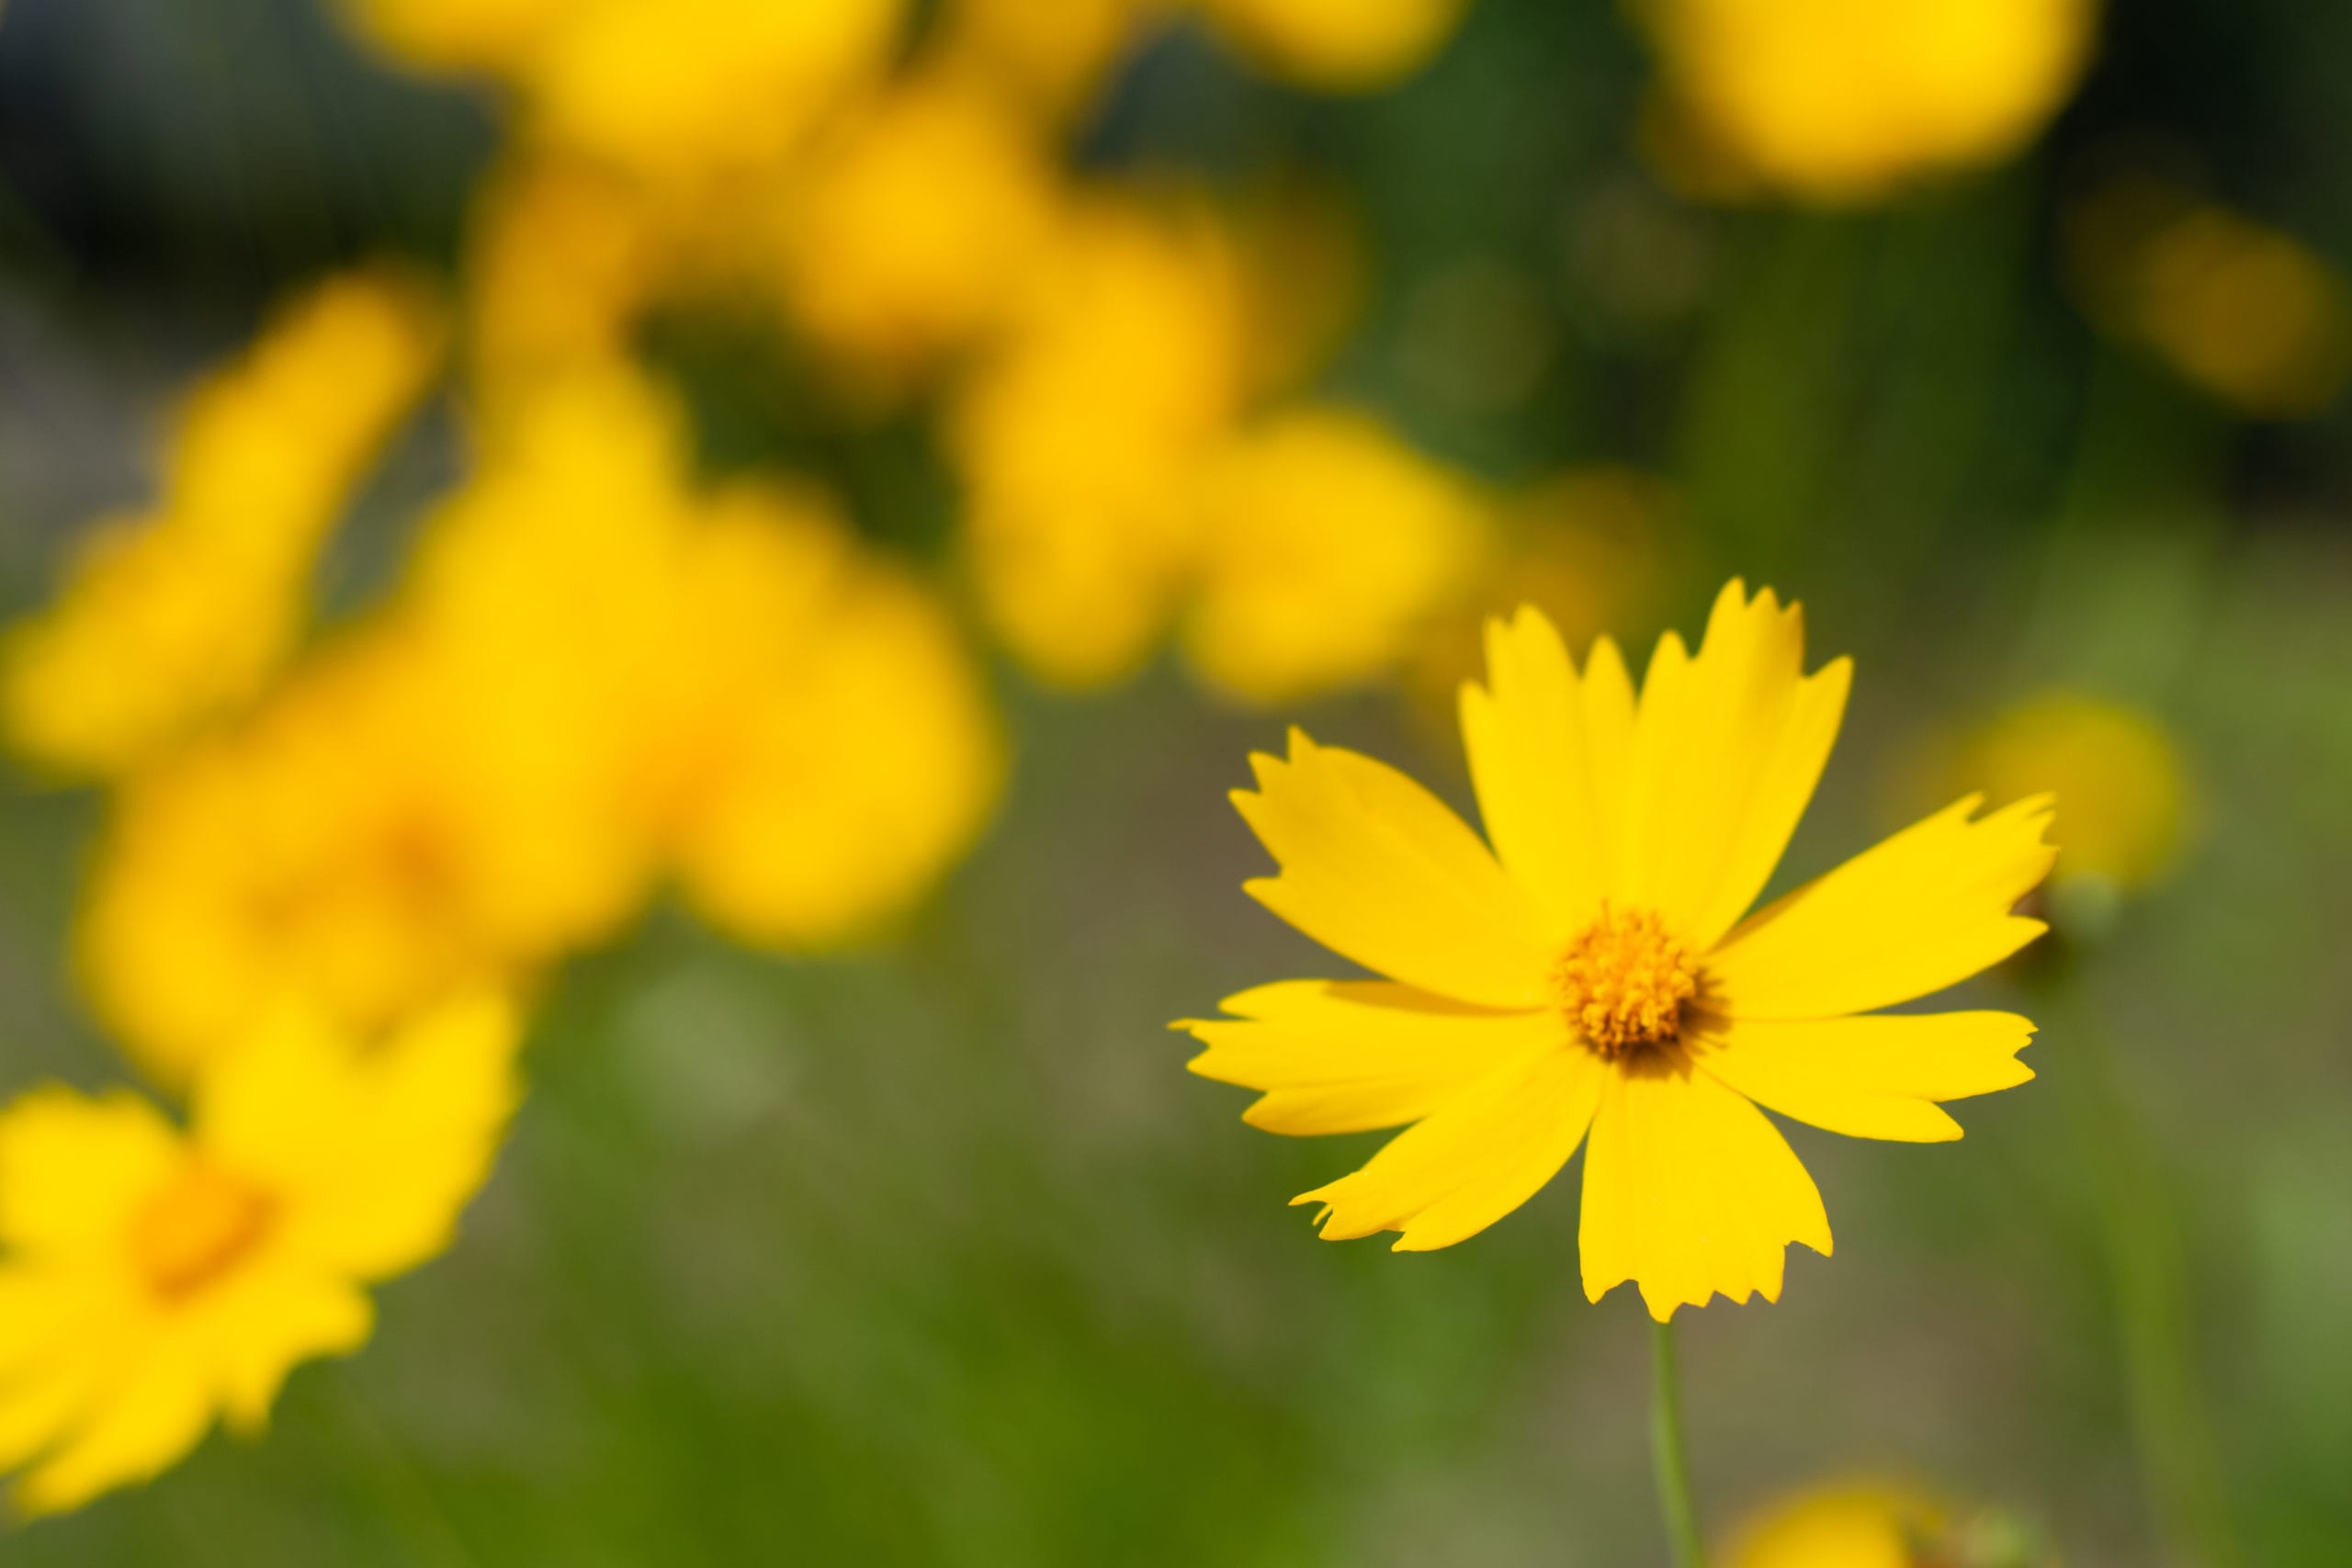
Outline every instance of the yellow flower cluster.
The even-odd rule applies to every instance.
[[[666,867],[713,921],[748,940],[786,949],[825,945],[863,933],[908,904],[975,835],[993,798],[1002,765],[989,705],[943,608],[907,574],[866,551],[820,498],[778,485],[701,492],[689,484],[679,414],[648,384],[617,370],[604,378],[549,385],[499,434],[474,477],[428,521],[410,580],[384,612],[343,635],[250,717],[138,779],[122,795],[92,877],[82,937],[84,969],[101,1010],[164,1082],[185,1083],[209,1050],[241,1036],[283,996],[299,996],[343,1025],[379,1029],[452,988],[521,975],[612,931]]]
[[[1874,200],[1917,178],[1996,163],[2032,138],[2070,93],[2087,59],[2097,15],[2096,0],[1644,0],[1635,9],[1659,52],[1676,152],[1668,170],[1726,195],[1758,188],[1825,204]]]
[[[1338,92],[1374,88],[1422,65],[1452,33],[1464,0],[1091,0],[1065,6],[955,0],[919,15],[909,0],[341,0],[345,20],[399,62],[492,86],[512,135],[469,215],[455,309],[403,273],[355,272],[293,300],[178,411],[155,502],[92,534],[55,604],[8,633],[0,707],[12,748],[53,773],[112,790],[79,919],[77,968],[94,1006],[151,1079],[193,1104],[185,1130],[135,1098],[36,1090],[0,1117],[0,1469],[25,1469],[24,1505],[60,1509],[168,1466],[214,1422],[255,1428],[296,1362],[356,1347],[370,1326],[364,1287],[437,1252],[488,1168],[514,1101],[517,1002],[551,965],[613,935],[664,889],[741,942],[804,953],[886,932],[973,843],[1008,766],[990,697],[945,596],[866,538],[824,490],[791,473],[704,473],[682,399],[640,365],[649,324],[683,311],[766,323],[825,393],[836,431],[933,413],[971,517],[962,535],[979,615],[1042,672],[1079,681],[1127,672],[1170,637],[1209,685],[1243,700],[1283,700],[1382,674],[1482,557],[1484,501],[1371,416],[1298,395],[1354,299],[1354,251],[1319,202],[1250,220],[1210,201],[1077,182],[1064,145],[1121,62],[1186,13],[1274,74]],[[375,601],[334,626],[311,626],[310,583],[339,516],[447,367],[467,450]]]

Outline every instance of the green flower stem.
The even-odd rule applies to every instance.
[[[2110,1042],[2084,995],[2080,952],[2052,953],[2041,985],[2063,1044],[2079,1136],[2093,1158],[2118,1356],[2142,1480],[2172,1562],[2205,1568],[2234,1568],[2243,1562],[2231,1523],[2221,1463],[2195,1363],[2187,1260],[2162,1163],[2121,1089]]]
[[[1677,1568],[1706,1568],[1703,1540],[1693,1499],[1680,1412],[1679,1381],[1674,1332],[1670,1322],[1653,1322],[1654,1377],[1651,1407],[1651,1437],[1654,1469],[1663,1517]]]

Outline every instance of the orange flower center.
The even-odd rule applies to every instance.
[[[230,1270],[261,1241],[273,1217],[270,1196],[244,1180],[200,1160],[191,1161],[166,1185],[151,1196],[133,1220],[130,1241],[133,1257],[157,1296],[175,1302],[202,1290]]]
[[[1645,909],[1620,910],[1604,901],[1599,917],[1571,942],[1553,972],[1560,1009],[1583,1041],[1603,1058],[1612,1060],[1679,1038],[1683,1008],[1698,992],[1698,975],[1688,951],[1656,913]]]

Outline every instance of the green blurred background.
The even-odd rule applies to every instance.
[[[2324,1568],[2352,1561],[2352,415],[2251,421],[2087,321],[2068,261],[2069,215],[2117,168],[2154,170],[2294,234],[2323,258],[2352,258],[2352,9],[2278,0],[2139,0],[2112,8],[2087,82],[2040,146],[2011,166],[1861,212],[1689,204],[1646,171],[1634,132],[1652,64],[1610,6],[1480,0],[1457,42],[1419,79],[1379,97],[1315,101],[1260,83],[1182,28],[1131,64],[1081,151],[1089,164],[1314,171],[1357,199],[1374,260],[1371,310],[1325,384],[1385,410],[1430,449],[1501,481],[1603,461],[1658,473],[1676,497],[1660,580],[1617,631],[1633,646],[1698,620],[1724,575],[1767,581],[1807,602],[1813,649],[1860,662],[1849,726],[1781,880],[1819,872],[1927,805],[1903,781],[1921,748],[2053,682],[2159,716],[2188,760],[2197,829],[2172,877],[2126,907],[2030,1055],[2037,1084],[1963,1109],[1961,1145],[1871,1145],[1792,1128],[1834,1216],[1838,1258],[1794,1256],[1784,1302],[1682,1314],[1694,1460],[1711,1522],[1826,1473],[1895,1471],[2039,1520],[2077,1568],[2159,1561],[2117,1348],[2113,1219],[2080,1109],[2108,1071],[2139,1129],[2162,1235],[2132,1257],[2171,1258],[2244,1561]],[[383,1292],[380,1332],[356,1360],[300,1371],[261,1447],[218,1439],[154,1486],[0,1540],[9,1562],[59,1564],[1633,1563],[1659,1557],[1646,1474],[1642,1311],[1627,1292],[1589,1307],[1577,1283],[1572,1179],[1469,1246],[1426,1257],[1318,1242],[1284,1200],[1358,1161],[1377,1140],[1284,1142],[1240,1126],[1241,1092],[1188,1077],[1168,1020],[1327,960],[1238,893],[1261,856],[1222,797],[1290,718],[1403,763],[1467,805],[1455,745],[1393,694],[1262,717],[1222,712],[1170,671],[1102,698],[1048,697],[1000,670],[1016,756],[1011,798],[990,837],[891,951],[822,962],[753,956],[664,913],[557,981],[532,1045],[533,1100],[454,1253]],[[185,377],[243,340],[267,298],[325,267],[390,249],[446,261],[495,132],[481,102],[385,73],[300,0],[11,0],[0,24],[0,588],[10,614],[38,603],[70,530],[143,486],[153,420]],[[119,1072],[66,983],[64,951],[94,803],[15,781],[0,820],[0,1059],[8,1086]],[[915,430],[836,435],[766,389],[793,368],[763,344],[718,355],[672,344],[727,456],[786,456],[844,486],[865,527],[913,553],[935,551],[948,522]],[[356,595],[453,459],[432,421],[396,453],[338,547],[330,583]],[[2006,1005],[2044,977],[1994,976],[1971,991]]]

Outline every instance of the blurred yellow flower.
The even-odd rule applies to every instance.
[[[503,432],[481,477],[435,518],[421,548],[410,604],[460,678],[467,712],[529,716],[510,773],[531,762],[648,864],[674,866],[689,899],[730,933],[768,945],[806,949],[860,938],[915,901],[977,837],[998,795],[1005,759],[987,693],[944,608],[929,590],[864,547],[824,499],[777,484],[745,484],[707,494],[689,484],[682,414],[644,380],[618,368],[541,389]]]
[[[1057,177],[1039,135],[976,79],[936,72],[897,84],[815,147],[780,220],[783,294],[790,319],[833,363],[860,382],[892,390],[953,351],[966,347],[1009,311],[1048,239],[1056,210]]]
[[[84,544],[57,604],[8,634],[0,692],[11,743],[45,767],[68,775],[109,775],[130,767],[254,698],[299,632],[314,560],[329,530],[390,431],[421,394],[437,362],[442,327],[436,304],[405,274],[368,271],[321,284],[278,310],[246,354],[201,382],[178,411],[166,454],[164,494],[149,513],[103,524]]]
[[[1975,818],[1981,796],[1964,799],[1747,919],[1812,794],[1843,715],[1849,661],[1804,676],[1801,613],[1733,582],[1722,592],[1695,656],[1670,632],[1660,641],[1639,697],[1613,642],[1600,640],[1579,674],[1552,625],[1532,610],[1489,629],[1489,684],[1464,690],[1463,732],[1493,850],[1434,796],[1382,762],[1292,733],[1289,758],[1253,758],[1259,788],[1234,800],[1282,870],[1247,890],[1284,919],[1384,980],[1283,982],[1230,998],[1226,1019],[1183,1023],[1207,1045],[1193,1071],[1263,1091],[1244,1117],[1267,1130],[1301,1135],[1408,1126],[1360,1170],[1293,1201],[1315,1204],[1327,1239],[1399,1230],[1398,1250],[1432,1250],[1471,1236],[1526,1202],[1560,1170],[1589,1132],[1579,1230],[1584,1282],[1591,1299],[1631,1279],[1660,1322],[1681,1304],[1780,1295],[1786,1243],[1832,1247],[1819,1191],[1761,1107],[1847,1135],[1914,1141],[1952,1140],[1962,1130],[1937,1104],[2020,1084],[2031,1023],[2009,1013],[1880,1013],[1965,979],[2031,941],[2044,928],[2010,911],[2051,866],[2046,799]]]
[[[1487,504],[1465,481],[1411,449],[1378,422],[1359,412],[1303,404],[1249,426],[1207,458],[1191,482],[1190,504],[1198,532],[1196,579],[1181,626],[1183,651],[1206,685],[1238,701],[1266,706],[1374,680],[1387,673],[1477,571],[1489,539]]]
[[[1216,29],[1254,62],[1300,85],[1330,92],[1364,92],[1389,86],[1425,66],[1451,37],[1467,7],[1467,0],[1197,0]]]
[[[191,1127],[184,1133],[127,1091],[93,1098],[60,1087],[33,1090],[0,1113],[0,1469],[29,1468],[16,1491],[17,1506],[34,1515],[74,1509],[107,1490],[145,1481],[184,1458],[220,1416],[241,1435],[259,1432],[288,1373],[303,1360],[355,1350],[373,1329],[367,1285],[411,1270],[448,1247],[460,1212],[485,1180],[515,1102],[516,1019],[503,1001],[480,997],[455,1000],[378,1041],[363,1042],[288,1011],[213,1053],[195,1088]]]
[[[1730,174],[1803,198],[1835,203],[1873,200],[1914,177],[1998,162],[2034,136],[2072,90],[2090,51],[2097,17],[2096,0],[1638,0],[1636,11],[1660,52],[1668,94],[1704,149],[1731,164]]]
[[[528,133],[631,169],[664,176],[695,176],[763,169],[791,151],[822,112],[879,76],[899,39],[903,0],[571,0],[560,21],[528,55],[519,84]]]
[[[1060,0],[1047,6],[1032,0],[944,0],[940,25],[939,57],[961,68],[976,68],[1018,96],[1048,121],[1066,118],[1088,106],[1144,28],[1158,20],[1170,0]]]
[[[1203,207],[1101,195],[1080,202],[1023,312],[969,376],[954,411],[949,440],[969,491],[966,547],[981,611],[992,629],[1035,675],[1061,687],[1097,688],[1134,675],[1174,627],[1190,661],[1215,690],[1243,702],[1287,701],[1385,674],[1426,623],[1465,581],[1487,542],[1487,512],[1466,481],[1413,451],[1366,414],[1309,404],[1244,418],[1258,394],[1308,367],[1328,332],[1306,333],[1281,309],[1286,291],[1260,278],[1244,256],[1318,255],[1316,276],[1346,276],[1324,228],[1261,223],[1240,234]]]
[[[987,694],[944,606],[908,573],[871,555],[822,500],[774,488],[743,487],[713,499],[690,545],[678,604],[670,702],[649,753],[692,759],[701,765],[669,816],[671,849],[687,899],[718,927],[752,943],[798,951],[860,939],[912,905],[976,840],[999,795],[1006,761]]]
[[[2138,333],[2183,376],[2250,412],[2278,417],[2312,413],[2335,400],[2352,374],[2352,293],[2340,275],[2294,238],[2241,215],[2208,205],[2187,211],[2149,235],[2126,286],[2132,289],[2130,311]]]
[[[2177,746],[2159,721],[2143,711],[2075,692],[2052,689],[2011,706],[1967,740],[1953,761],[1952,773],[1980,784],[1992,798],[2006,800],[2051,792],[2066,805],[2067,819],[2054,875],[2058,884],[2092,879],[2123,894],[2143,889],[2170,869],[2184,842],[2190,815],[2187,769]]]
[[[1247,370],[1245,288],[1230,236],[1203,209],[1097,195],[1078,204],[1007,336],[979,365],[952,411],[949,443],[969,489],[968,548],[983,612],[992,629],[1035,674],[1061,685],[1102,686],[1132,673],[1148,657],[1168,623],[1191,550],[1177,491],[1185,474],[1241,412]]]
[[[340,0],[358,36],[413,70],[488,75],[513,90],[526,137],[651,176],[696,179],[765,168],[786,152],[841,96],[875,80],[899,42],[907,0]]]
[[[514,398],[538,383],[610,362],[626,352],[636,321],[674,270],[673,239],[652,195],[628,175],[583,159],[537,152],[517,159],[491,175],[476,197],[467,247],[468,324],[467,359],[481,416],[492,420]]]
[[[1958,1516],[1949,1505],[1911,1485],[1862,1480],[1818,1486],[1791,1495],[1760,1510],[1738,1527],[1723,1559],[1726,1568],[2055,1568],[2055,1563],[2018,1520],[1991,1510]]]
[[[1785,1498],[1741,1526],[1724,1557],[1727,1568],[1928,1568],[1943,1560],[1926,1555],[1928,1544],[1940,1536],[1948,1521],[1948,1510],[1932,1499],[1904,1487],[1870,1482],[1817,1488]]]
[[[345,636],[238,728],[209,739],[122,788],[86,887],[78,936],[81,969],[96,1006],[153,1077],[175,1089],[190,1081],[210,1051],[248,1032],[277,1006],[298,1000],[339,1025],[373,1031],[461,987],[503,980],[605,932],[628,908],[641,881],[641,859],[594,795],[562,774],[547,739],[563,721],[524,705],[494,706],[459,651],[435,645],[412,623],[388,618]]]

